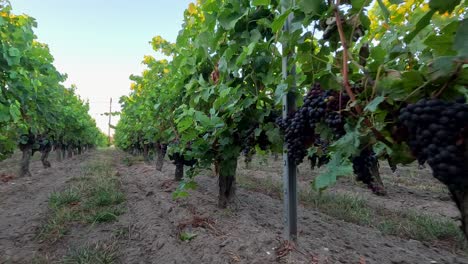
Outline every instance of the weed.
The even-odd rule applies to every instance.
[[[96,184],[89,189],[89,198],[87,202],[87,206],[91,207],[100,207],[120,204],[126,199],[123,193],[117,189],[118,187],[116,183],[111,180],[104,180],[106,181],[101,181]]]
[[[88,224],[101,223],[115,221],[124,211],[119,205],[125,201],[125,196],[120,189],[120,183],[112,168],[112,164],[109,157],[101,154],[99,158],[84,165],[81,172],[82,175],[73,178],[73,180],[69,181],[70,185],[67,189],[61,192],[55,192],[50,195],[49,202],[49,206],[52,212],[47,221],[42,228],[39,237],[54,242],[66,234],[73,223]]]
[[[49,206],[52,208],[56,208],[60,207],[64,205],[72,205],[81,201],[81,197],[79,188],[73,188],[73,187],[61,192],[55,192],[50,195],[49,200]]]
[[[387,217],[376,226],[383,234],[397,235],[401,237],[405,237],[423,241],[448,240],[454,240],[463,244],[464,237],[459,228],[454,221],[445,218],[419,213],[412,211],[405,212],[395,212],[387,213],[383,212],[381,213]]]
[[[53,243],[68,233],[68,223],[79,220],[81,217],[79,212],[73,208],[63,207],[55,208],[51,216],[47,221],[42,227],[38,236],[40,239],[44,239],[48,240]]]
[[[89,223],[99,223],[110,222],[115,221],[118,217],[120,215],[124,213],[125,212],[121,209],[117,208],[108,208],[93,212],[86,218]]]
[[[93,245],[88,245],[75,249],[70,249],[68,253],[63,260],[62,263],[67,264],[107,264],[114,263],[117,259],[118,248],[115,243],[108,243],[110,244],[102,243],[98,243]]]
[[[197,234],[189,232],[181,232],[179,238],[183,241],[191,241],[193,239],[197,236]]]
[[[364,200],[356,196],[345,194],[322,193],[322,194],[312,191],[301,191],[299,193],[299,197],[301,201],[316,208],[322,212],[335,218],[345,221],[363,225],[369,225],[371,222],[372,212],[370,207],[366,204]]]
[[[114,237],[119,239],[124,237],[128,237],[130,232],[130,228],[132,227],[121,227],[114,229],[112,232]]]

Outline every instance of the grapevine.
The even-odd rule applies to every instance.
[[[468,51],[466,45],[468,23],[465,1],[320,1],[313,5],[306,1],[297,1],[288,6],[279,1],[226,1],[202,0],[185,11],[183,28],[174,44],[157,35],[151,42],[154,50],[168,56],[168,60],[145,56],[143,62],[148,68],[139,76],[132,76],[131,94],[121,99],[123,110],[116,132],[116,144],[127,151],[144,142],[173,142],[173,152],[196,158],[198,167],[208,167],[214,164],[219,178],[219,205],[225,208],[234,195],[237,160],[243,150],[246,155],[255,151],[282,153],[283,142],[292,163],[301,164],[307,156],[312,165],[325,165],[323,171],[313,181],[314,188],[322,190],[332,185],[338,177],[354,174],[376,192],[383,192],[378,177],[378,160],[388,159],[392,168],[414,162],[428,163],[434,171],[434,176],[446,184],[459,186],[454,197],[463,214],[463,194],[468,191],[459,175],[464,170],[465,114],[466,102],[454,98],[467,96],[466,68]],[[299,100],[297,110],[282,118],[271,114],[280,111],[282,100],[287,93],[295,93]],[[283,79],[281,75],[283,55],[288,65],[295,65],[297,75]],[[293,16],[291,31],[283,31],[282,27],[289,16]],[[426,103],[438,103],[441,111],[428,116],[432,110]]]
[[[68,150],[70,157],[74,152],[81,153],[84,148],[88,149],[103,144],[105,137],[96,126],[95,121],[88,115],[89,105],[75,94],[76,86],[66,87],[63,84],[67,76],[57,71],[53,63],[54,59],[46,44],[38,42],[34,33],[35,22],[33,18],[26,15],[16,15],[11,12],[11,4],[7,1],[0,1],[0,66],[0,160],[8,158],[17,147],[23,152],[19,176],[30,176],[29,162],[33,153],[37,151],[41,152],[41,160],[45,168],[52,166],[48,159],[49,154],[54,145],[60,159],[65,155],[62,151]]]

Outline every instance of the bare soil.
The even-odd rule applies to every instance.
[[[0,181],[0,263],[31,263],[31,261],[36,255],[40,255],[44,245],[36,238],[40,229],[47,215],[48,209],[48,197],[53,191],[60,190],[70,178],[79,174],[80,164],[91,157],[93,153],[87,153],[67,160],[60,163],[53,163],[54,168],[43,169],[40,160],[34,159],[30,167],[33,177],[16,178],[20,156],[18,152],[12,158],[0,163],[0,174],[7,175],[2,178],[9,180]]]
[[[303,206],[299,206],[299,221],[300,233],[297,246],[290,245],[282,241],[283,224],[282,219],[283,202],[275,197],[261,193],[238,188],[236,202],[228,209],[217,209],[217,181],[208,170],[196,178],[198,186],[187,198],[175,200],[171,196],[178,183],[172,181],[176,167],[166,161],[162,172],[156,171],[153,165],[137,162],[128,167],[123,161],[127,155],[117,151],[108,151],[106,155],[112,155],[126,198],[126,211],[116,222],[86,226],[77,226],[66,236],[56,243],[48,243],[37,239],[37,232],[48,216],[47,200],[51,192],[64,189],[70,179],[79,174],[86,162],[97,159],[102,153],[90,152],[59,163],[54,163],[52,168],[44,170],[36,159],[31,166],[32,178],[15,178],[0,182],[0,263],[32,263],[38,255],[47,263],[59,263],[69,250],[90,243],[110,243],[118,247],[118,257],[116,263],[362,263],[468,263],[468,258],[461,252],[448,250],[442,247],[429,246],[418,241],[385,235],[376,229],[364,227],[338,220]],[[384,178],[387,185],[388,197],[376,197],[350,180],[343,180],[330,191],[356,193],[381,206],[396,210],[409,208],[447,217],[457,217],[456,211],[444,190],[426,174],[414,175],[402,169],[400,179],[386,174]],[[244,169],[241,162],[239,173],[259,178],[270,177],[279,180],[281,174],[280,161],[269,160],[267,165],[255,160],[250,169]],[[0,175],[11,173],[16,157],[0,164]],[[308,184],[313,175],[304,165],[300,170],[300,184]]]

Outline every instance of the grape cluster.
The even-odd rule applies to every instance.
[[[169,155],[170,160],[172,160],[175,165],[179,164],[183,164],[183,165],[192,167],[196,164],[197,160],[193,158],[189,159],[186,158],[183,154],[179,153],[174,153],[171,155]]]
[[[250,147],[246,147],[242,150],[242,154],[244,157],[244,161],[246,165],[250,164],[252,160],[253,156],[256,153],[255,148]]]
[[[374,193],[379,195],[385,193],[382,186],[379,185],[375,180],[372,170],[373,168],[378,169],[378,160],[374,152],[369,148],[364,148],[360,154],[352,159],[353,169],[356,176],[356,180],[361,182],[367,185],[370,190]]]
[[[264,151],[268,149],[268,148],[271,144],[265,131],[263,129],[258,136],[254,135],[256,134],[255,132],[258,127],[259,129],[259,124],[256,124],[256,125],[252,127],[246,132],[247,136],[244,136],[241,141],[242,151],[245,155],[246,154],[250,152],[255,152],[255,147],[257,144],[259,148]]]
[[[288,125],[285,131],[285,139],[289,155],[296,164],[300,164],[305,156],[307,155],[307,145],[313,143],[314,137],[314,130],[315,128],[313,123],[308,123],[307,116],[304,111],[297,111],[292,118],[288,119]]]
[[[409,134],[408,145],[420,164],[428,163],[432,168],[434,177],[447,185],[460,188],[464,186],[468,185],[468,181],[465,180],[466,168],[464,154],[465,150],[464,141],[462,134],[465,133],[468,126],[468,105],[465,104],[465,98],[460,98],[453,102],[446,102],[439,99],[423,99],[414,104],[411,104],[401,109],[399,119],[401,123],[408,129]]]
[[[316,167],[319,168],[325,164],[329,163],[329,157],[326,155],[328,146],[328,142],[327,142],[323,140],[316,136],[316,140],[314,144],[320,151],[321,154],[315,153],[312,155],[308,157],[310,164],[312,170],[316,168]]]
[[[322,89],[319,84],[315,84],[304,98],[303,105],[285,119],[277,118],[276,123],[280,129],[284,132],[287,149],[290,156],[296,164],[300,164],[307,154],[307,148],[311,146],[315,140],[315,128],[317,123],[324,122],[331,127],[334,132],[336,132],[337,136],[342,136],[344,132],[344,120],[340,112],[346,105],[349,99],[347,96],[336,91]]]
[[[338,112],[328,112],[325,117],[325,122],[328,126],[328,127],[332,129],[333,133],[338,137],[344,136],[345,132],[344,126],[345,122],[345,121],[342,115]]]

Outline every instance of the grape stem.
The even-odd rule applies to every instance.
[[[343,49],[343,54],[342,58],[343,64],[342,71],[343,79],[343,83],[347,93],[350,98],[352,102],[356,101],[356,98],[353,92],[349,83],[349,79],[348,72],[349,72],[348,65],[348,48],[346,38],[344,33],[343,26],[341,21],[341,17],[338,10],[337,6],[340,4],[340,0],[337,0],[336,6],[334,8],[335,18],[338,31],[341,43],[342,43]],[[361,113],[360,107],[356,105],[356,110]]]
[[[340,0],[337,0],[334,9],[336,24],[342,46],[343,47],[342,66],[343,84],[348,95],[352,103],[356,102],[356,97],[352,90],[352,89],[349,83],[349,78],[348,71],[349,73],[348,62],[348,47],[342,23],[340,14],[338,8],[340,4]],[[393,144],[385,138],[371,123],[367,117],[364,120],[365,125],[369,127],[377,139],[390,147]],[[359,104],[355,104],[354,108],[355,108],[357,113],[360,115],[363,113],[362,109]]]
[[[381,66],[379,66],[377,73],[376,79],[372,88],[372,97],[370,98],[374,98],[375,97],[377,88],[378,82],[380,78],[381,73],[383,66],[382,64]]]

